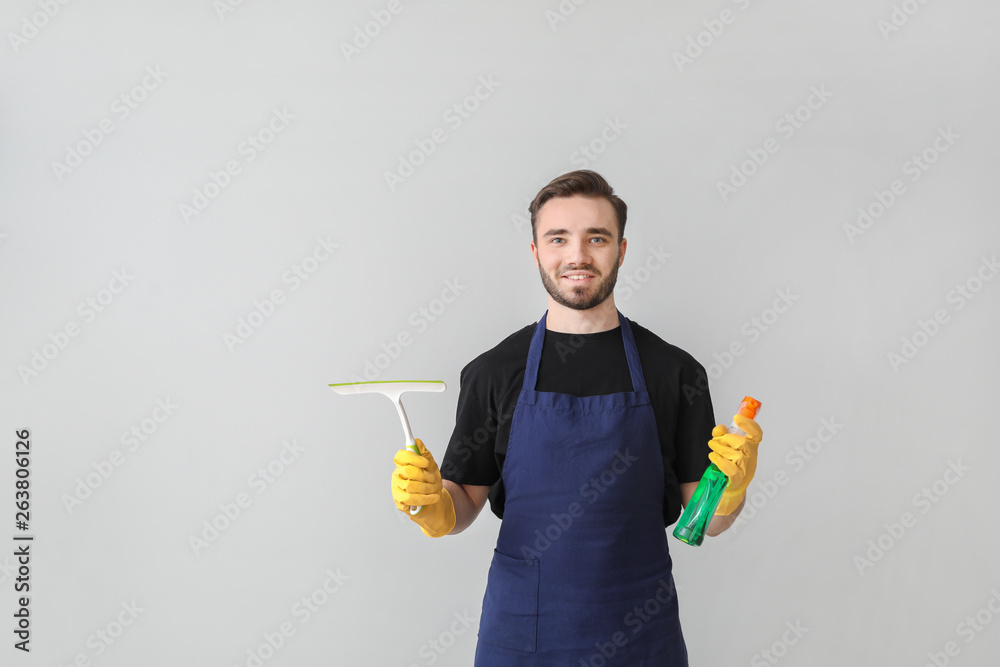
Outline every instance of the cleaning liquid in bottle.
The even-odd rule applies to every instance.
[[[713,462],[705,471],[691,499],[679,520],[673,535],[681,541],[693,546],[700,546],[704,538],[705,532],[715,513],[728,482],[728,477]],[[755,419],[761,407],[761,402],[749,396],[745,396],[737,413],[750,419]],[[743,436],[747,435],[733,423],[729,428],[730,432]]]

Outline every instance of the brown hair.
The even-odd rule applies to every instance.
[[[590,170],[579,170],[566,173],[554,179],[539,191],[529,206],[533,240],[537,242],[536,229],[536,224],[538,212],[547,201],[554,197],[570,197],[576,195],[608,199],[615,211],[619,229],[619,243],[623,237],[627,214],[627,205],[621,198],[614,194],[614,190],[606,180],[598,173]]]

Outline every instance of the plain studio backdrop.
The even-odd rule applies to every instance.
[[[381,396],[338,396],[326,385],[354,380],[438,379],[447,392],[404,396],[414,430],[440,461],[454,426],[460,371],[471,359],[541,316],[547,301],[529,251],[528,201],[546,182],[570,169],[591,168],[603,174],[629,205],[628,248],[616,294],[621,312],[687,351],[707,367],[717,420],[727,424],[745,393],[761,398],[764,441],[742,522],[696,550],[669,537],[691,665],[985,665],[1000,652],[995,422],[1000,288],[996,204],[1000,8],[988,0],[795,2],[537,2],[143,2],[16,0],[3,7],[0,185],[0,445],[0,598],[3,665],[46,665],[470,665],[498,521],[488,508],[465,534],[430,540],[394,507],[388,483],[402,435],[392,404]],[[14,536],[30,534],[30,654],[15,650],[19,575]],[[16,432],[30,431],[30,520],[25,531],[15,527]]]

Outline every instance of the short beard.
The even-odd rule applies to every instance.
[[[619,266],[620,252],[609,276],[601,278],[594,267],[587,265],[565,270],[570,271],[575,270],[592,272],[599,280],[596,290],[590,298],[585,299],[568,297],[566,293],[560,290],[557,282],[553,282],[544,269],[539,264],[539,271],[544,287],[553,300],[566,307],[577,310],[586,310],[596,307],[605,301],[612,293],[616,284]],[[570,292],[576,292],[584,288],[570,288]]]

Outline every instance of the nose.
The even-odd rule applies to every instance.
[[[590,264],[592,258],[590,253],[591,249],[590,244],[584,239],[577,239],[570,242],[570,246],[566,254],[565,259],[567,263],[578,266]]]

